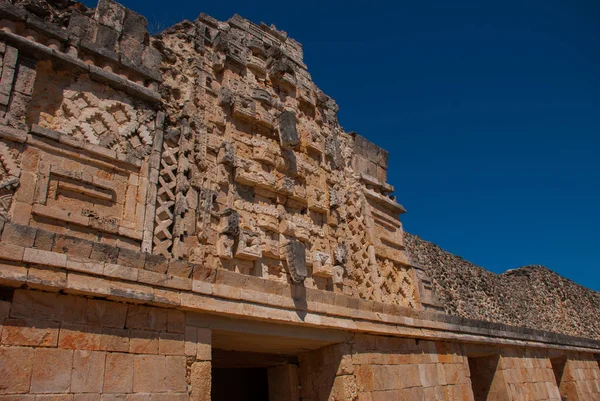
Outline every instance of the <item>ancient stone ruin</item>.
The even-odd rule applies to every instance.
[[[100,0],[95,10],[69,0],[0,0],[0,401],[148,401],[269,400],[273,401],[412,400],[600,400],[600,296],[539,268],[522,269],[499,278],[403,232],[399,217],[404,211],[386,180],[388,153],[360,135],[343,131],[337,120],[338,104],[315,86],[303,60],[303,46],[273,26],[257,25],[237,15],[223,23],[203,14],[150,37],[144,17],[111,0]]]

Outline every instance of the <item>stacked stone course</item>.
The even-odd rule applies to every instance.
[[[399,216],[407,211],[393,197],[394,188],[385,180],[389,153],[355,133],[343,131],[337,120],[338,105],[314,85],[304,63],[302,46],[274,26],[258,25],[236,15],[224,23],[204,14],[149,37],[144,17],[111,0],[100,0],[95,10],[69,0],[0,0],[0,401],[208,401],[219,376],[212,371],[245,364],[264,370],[271,401],[479,400],[480,393],[492,394],[499,400],[595,400],[600,394],[596,297],[584,292],[587,305],[555,329],[532,316],[547,305],[522,296],[513,315],[474,313],[448,294],[471,294],[446,273],[465,275],[451,256],[435,252],[404,233]],[[538,274],[512,273],[512,287]],[[479,292],[486,303],[497,295]],[[557,280],[565,292],[574,288]]]
[[[102,394],[102,400],[189,400],[189,388],[198,380],[191,373],[211,364],[211,337],[210,330],[187,325],[184,312],[138,305],[133,305],[75,296],[32,291],[16,290],[12,296],[12,302],[1,301],[0,352],[0,400],[99,400]]]

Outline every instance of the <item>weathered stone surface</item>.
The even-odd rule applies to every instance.
[[[293,280],[296,282],[301,282],[305,280],[307,276],[306,259],[306,249],[304,244],[301,241],[291,240],[285,247],[286,260],[288,265],[289,270]]]
[[[34,352],[33,348],[17,347],[18,348],[0,346],[0,372],[0,394],[25,393],[29,391],[31,380],[31,376],[34,359]]]
[[[102,393],[105,373],[105,363],[106,355],[104,352],[84,351],[75,351],[73,361],[73,373],[71,385],[71,391],[78,393]]]
[[[134,355],[121,353],[106,353],[106,363],[104,373],[104,384],[103,393],[130,393],[133,391],[134,375]]]
[[[297,121],[295,113],[291,111],[284,111],[279,115],[278,119],[278,123],[279,137],[281,146],[285,149],[292,149],[297,147],[300,143],[300,141],[297,130]]]
[[[407,247],[413,259],[425,268],[432,280],[431,290],[439,299],[447,313],[473,319],[477,319],[550,331],[571,335],[600,339],[600,326],[596,317],[600,300],[600,295],[561,277],[542,266],[530,266],[508,271],[500,275],[495,274],[473,264],[460,257],[451,254],[417,236],[406,233],[405,237]],[[557,298],[569,304],[567,309],[555,305]]]
[[[560,399],[597,399],[600,392],[600,370],[591,353],[600,347],[596,342],[443,315],[436,294],[450,313],[598,338],[597,297],[537,267],[491,276],[405,235],[399,216],[407,211],[391,195],[394,187],[387,183],[388,153],[359,134],[344,132],[337,119],[338,105],[314,85],[304,63],[301,45],[273,26],[255,24],[236,15],[224,23],[204,15],[149,37],[146,18],[111,0],[100,0],[96,10],[71,1],[15,0],[0,3],[0,283],[0,401],[194,401],[211,399],[211,368],[225,363],[217,349],[261,349],[255,358],[245,356],[248,364],[266,357],[280,361],[269,373],[270,398],[285,400],[473,400],[486,393],[497,399],[556,401]],[[562,313],[549,304],[559,298]],[[533,287],[532,295],[518,290]]]
[[[73,351],[71,350],[48,348],[37,348],[34,353],[34,360],[33,369],[31,377],[31,386],[30,391],[33,393],[64,393],[68,391],[70,387],[73,362]]]

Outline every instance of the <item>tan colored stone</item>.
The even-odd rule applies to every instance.
[[[35,401],[71,401],[75,400],[73,394],[44,394],[42,395],[36,395]]]
[[[169,332],[180,333],[185,333],[185,315],[183,312],[175,310],[168,310],[168,319],[167,323]]]
[[[159,354],[168,355],[185,355],[185,346],[184,335],[179,333],[160,332],[159,337]]]
[[[68,349],[87,350],[102,350],[102,328],[98,326],[65,323],[61,325],[59,337],[59,347]]]
[[[186,356],[167,356],[165,362],[165,390],[169,392],[183,392],[187,391],[186,362]]]
[[[154,331],[138,330],[131,330],[130,345],[129,352],[137,354],[158,354],[159,340],[159,333]]]
[[[100,394],[88,393],[85,393],[81,394],[74,394],[73,401],[99,401],[101,400],[101,396]]]
[[[71,350],[48,348],[37,348],[34,353],[34,362],[31,380],[31,386],[30,391],[33,393],[65,393],[69,391],[71,383],[71,378],[73,362],[73,351]]]
[[[129,354],[119,353],[107,353],[104,374],[104,385],[103,389],[104,393],[129,393],[133,391],[134,373],[134,356]]]
[[[168,315],[167,310],[163,309],[144,306],[130,305],[128,311],[126,325],[127,328],[148,330],[165,331],[167,330]]]
[[[71,392],[76,393],[100,393],[103,391],[105,363],[106,355],[104,352],[85,351],[74,350],[74,354],[72,379],[71,386]]]
[[[23,393],[29,392],[34,358],[34,351],[32,348],[18,347],[6,347],[0,346],[0,379],[0,394]]]
[[[27,279],[28,283],[31,288],[48,290],[49,291],[57,291],[66,287],[67,285],[67,275],[65,270],[49,267],[29,266]]]
[[[129,330],[103,327],[101,330],[101,349],[106,351],[115,352],[128,352],[130,348],[130,335]]]
[[[107,301],[90,299],[87,303],[86,310],[86,323],[94,325],[101,325],[107,327],[124,328],[127,315],[127,305],[115,302],[111,302]]]
[[[134,355],[134,377],[133,392],[147,392],[151,393],[156,392],[163,392],[165,388],[165,383],[166,371],[165,369],[166,357],[162,355]]]
[[[40,249],[26,248],[24,252],[23,258],[23,262],[37,264],[45,266],[49,266],[65,268],[67,260],[67,255],[55,252],[45,251]]]
[[[26,267],[19,265],[15,263],[0,263],[0,283],[5,283],[8,285],[15,286],[15,284],[25,283],[27,280],[28,270]]]
[[[210,362],[194,362],[191,367],[191,392],[190,401],[210,401],[211,397],[211,366]]]
[[[25,318],[73,322],[84,322],[86,302],[85,298],[40,292],[35,291],[17,290],[15,293],[11,310],[11,317],[16,318]]]
[[[14,319],[5,319],[1,340],[2,345],[30,346],[43,347],[56,347],[58,342],[58,336],[60,324],[57,322],[36,320]]]

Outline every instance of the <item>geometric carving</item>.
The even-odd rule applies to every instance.
[[[379,270],[379,274],[381,278],[381,301],[384,302],[409,307],[416,307],[416,288],[413,275],[413,269],[398,265],[390,260],[384,259],[378,259]]]
[[[313,269],[313,276],[315,276],[327,278],[331,278],[334,274],[331,255],[327,253],[316,251],[318,252],[314,252]]]
[[[15,190],[19,185],[20,169],[17,160],[6,143],[0,141],[0,220],[6,220],[8,216],[7,216]]]
[[[67,134],[75,138],[125,154],[129,154],[139,158],[147,156],[150,152],[154,136],[156,112],[140,104],[135,104],[126,96],[116,91],[107,89],[97,83],[90,81],[83,76],[62,91],[62,103],[52,116],[42,112],[39,125]]]
[[[388,258],[400,263],[404,263],[407,261],[403,251],[404,246],[403,241],[403,226],[396,215],[404,210],[401,205],[380,194],[370,190],[364,189],[367,201],[366,225],[370,232],[370,237],[375,247],[375,253],[379,256]]]
[[[177,176],[179,145],[180,134],[179,130],[170,130],[165,133],[162,156],[160,161],[160,165],[157,192],[155,222],[153,242],[153,252],[156,254],[161,254],[166,257],[170,256],[170,251],[173,241],[173,237],[171,233],[171,227],[173,223],[173,210],[175,202],[175,190],[177,183]]]
[[[253,260],[260,259],[262,256],[262,242],[260,234],[252,231],[248,229],[240,229],[235,253],[235,257],[242,259]]]

